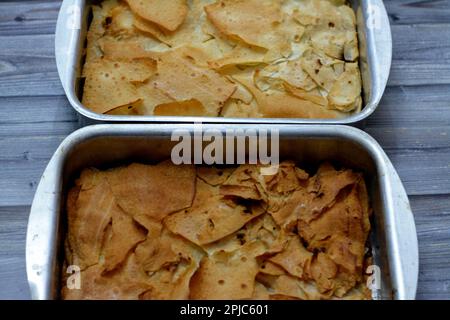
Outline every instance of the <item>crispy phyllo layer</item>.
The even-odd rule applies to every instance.
[[[86,61],[82,75],[85,79],[82,103],[95,112],[116,115],[192,116],[258,118],[341,118],[360,111],[362,106],[362,86],[358,61],[359,53],[355,14],[345,1],[325,0],[143,0],[105,0],[93,6],[93,19],[87,35]]]
[[[67,299],[342,299],[370,299],[365,269],[370,263],[367,246],[371,211],[363,174],[346,169],[336,170],[332,165],[325,163],[312,175],[296,166],[294,162],[284,161],[272,171],[261,165],[242,165],[238,167],[199,167],[188,165],[177,166],[167,161],[154,165],[133,164],[104,171],[85,169],[67,196],[68,229],[66,244],[65,267],[78,266],[79,275],[68,275],[63,271],[62,298]],[[73,278],[79,276],[80,287],[73,287]]]
[[[126,0],[133,12],[140,17],[150,22],[152,22],[170,31],[175,31],[184,21],[188,12],[187,0],[169,0],[171,1],[163,0]]]

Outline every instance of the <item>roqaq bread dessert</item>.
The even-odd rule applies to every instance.
[[[289,161],[282,162],[277,173],[269,176],[261,174],[261,165],[242,165],[238,167],[198,167],[191,165],[175,166],[169,160],[155,165],[133,164],[104,171],[85,169],[69,193],[67,201],[68,227],[65,245],[65,260],[62,272],[62,299],[236,299],[371,299],[371,292],[366,288],[367,276],[364,271],[371,262],[370,251],[367,245],[371,211],[363,175],[345,168],[337,170],[328,163],[322,164],[313,176]],[[74,288],[67,285],[72,274],[64,272],[68,266],[78,266],[81,287]]]
[[[194,116],[250,118],[341,118],[360,111],[362,106],[360,69],[358,63],[359,53],[354,11],[342,0],[162,0],[107,0],[93,6],[93,17],[87,36],[86,57],[82,75],[85,80],[82,101],[85,106],[95,112],[116,115]]]

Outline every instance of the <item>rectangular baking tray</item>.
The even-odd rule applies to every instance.
[[[379,289],[373,291],[373,299],[415,299],[418,277],[418,245],[415,224],[406,193],[400,180],[389,159],[375,140],[361,130],[347,126],[321,125],[260,125],[259,128],[269,130],[275,129],[279,131],[280,160],[291,159],[298,162],[301,166],[316,166],[323,161],[332,161],[363,172],[366,179],[374,213],[372,222],[371,245],[375,265],[379,266],[380,284]],[[101,169],[132,162],[153,163],[170,158],[172,147],[177,143],[170,140],[174,125],[158,124],[104,124],[85,127],[75,132],[64,140],[52,158],[41,179],[33,202],[29,219],[26,244],[26,267],[32,299],[58,299],[60,270],[63,259],[62,251],[65,225],[65,195],[82,168],[93,166]],[[217,124],[204,124],[202,130],[214,130],[223,134],[228,130],[240,130],[255,129],[253,125]],[[199,128],[192,124],[180,124],[176,127],[192,135]]]
[[[354,0],[348,1],[356,12],[360,53],[360,66],[362,77],[364,106],[361,112],[342,119],[324,119],[252,118],[195,117],[163,116],[125,116],[98,114],[83,106],[80,101],[82,89],[82,84],[80,76],[84,60],[83,53],[91,9],[92,0],[64,0],[61,7],[57,23],[55,41],[55,50],[58,72],[68,99],[73,108],[79,113],[81,125],[108,122],[125,122],[129,123],[142,122],[177,123],[199,122],[208,123],[255,123],[278,124],[345,124],[357,126],[362,126],[365,119],[371,115],[377,107],[384,92],[388,79],[391,65],[392,53],[392,39],[388,16],[382,0]]]

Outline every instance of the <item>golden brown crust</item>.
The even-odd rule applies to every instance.
[[[70,289],[69,276],[63,272],[62,298],[68,299],[370,299],[370,292],[365,286],[367,279],[364,270],[373,262],[365,255],[370,223],[370,205],[364,180],[361,174],[346,169],[336,170],[329,164],[323,164],[313,177],[290,161],[282,162],[272,175],[262,175],[263,167],[259,165],[243,165],[237,168],[196,168],[192,166],[175,166],[167,161],[156,165],[135,164],[106,171],[91,169],[84,170],[66,199],[69,227],[66,243],[65,267],[75,265],[81,268],[81,289]]]
[[[84,72],[85,84],[83,98],[82,102],[94,111],[100,113],[104,113],[118,107],[134,103],[142,99],[137,89],[135,83],[142,83],[149,79],[156,71],[156,67],[152,60],[146,59],[136,59],[129,61],[116,61],[105,59],[95,59],[85,66]]]
[[[195,99],[202,103],[205,109],[205,116],[217,116],[221,108],[225,102],[233,93],[237,88],[224,77],[212,70],[200,67],[191,61],[192,57],[188,50],[177,50],[170,52],[156,55],[158,75],[153,79],[153,85],[175,101],[183,101]]]
[[[284,250],[270,258],[269,261],[285,269],[288,273],[301,279],[307,278],[305,274],[305,271],[311,262],[314,254],[305,249],[298,237],[295,236],[290,238],[290,239]]]
[[[136,261],[134,254],[131,254],[122,268],[114,272],[104,275],[102,266],[98,264],[92,266],[81,272],[80,276],[81,280],[81,290],[64,288],[63,286],[62,293],[62,298],[66,300],[78,300],[82,299],[91,300],[138,300],[142,294],[151,289],[150,285],[147,281],[145,275],[139,267]]]
[[[155,166],[149,166],[138,164],[133,164],[127,167],[118,169],[114,174],[110,174],[107,178],[113,194],[117,200],[120,207],[126,212],[131,215],[146,215],[157,220],[161,220],[166,216],[171,213],[191,206],[195,192],[195,167],[186,165],[175,166],[167,162],[163,162]]]
[[[159,25],[170,31],[175,31],[184,21],[188,12],[188,7],[185,0],[173,0],[169,1],[165,0],[126,0],[133,12],[143,18]]]
[[[258,271],[258,265],[255,259],[248,255],[244,247],[243,250],[238,250],[234,252],[218,252],[210,257],[204,259],[191,281],[190,288],[190,299],[207,300],[234,299],[248,299],[252,297],[255,283],[255,277]]]
[[[224,202],[218,191],[218,187],[213,187],[198,179],[195,199],[191,208],[177,212],[171,215],[164,220],[165,226],[174,233],[178,234],[199,245],[206,245],[221,239],[239,230],[248,222],[265,212],[260,206],[250,206],[240,205],[234,202],[228,203]]]
[[[144,231],[138,228],[132,217],[125,213],[119,208],[119,210],[115,210],[112,215],[111,236],[109,239],[105,239],[104,251],[105,269],[107,271],[113,270],[125,260],[128,254],[138,243],[143,241],[146,239],[146,235]]]
[[[250,45],[268,49],[274,45],[283,45],[285,41],[281,33],[277,33],[267,30],[267,26],[273,26],[282,22],[281,4],[277,1],[243,0],[221,0],[204,7],[208,18],[212,23],[222,34],[245,42]]]
[[[83,72],[85,80],[82,103],[95,112],[113,115],[203,116],[247,118],[343,118],[362,109],[361,77],[357,60],[359,56],[355,14],[343,1],[319,0],[190,0],[147,0],[103,0],[99,6],[93,6],[93,19],[87,35],[86,61]],[[134,73],[140,76],[136,79],[130,77]]]
[[[117,206],[115,199],[110,189],[104,174],[95,170],[89,169],[84,171],[81,177],[77,182],[77,187],[79,191],[78,197],[74,205],[72,201],[69,202],[68,215],[68,221],[70,232],[68,238],[69,243],[72,253],[72,263],[78,265],[82,270],[97,263],[101,251],[104,238],[104,233],[115,211],[120,210]],[[73,198],[73,194],[69,198]]]

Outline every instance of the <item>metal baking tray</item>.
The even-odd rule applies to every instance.
[[[82,105],[80,101],[80,96],[82,91],[80,77],[84,59],[83,52],[91,7],[92,0],[64,0],[61,7],[57,23],[55,41],[55,51],[58,70],[65,92],[70,103],[80,116],[80,121],[83,125],[104,122],[144,122],[177,123],[199,122],[208,123],[255,123],[278,124],[346,124],[358,126],[363,125],[363,121],[375,111],[385,90],[390,71],[392,55],[392,39],[388,16],[382,0],[349,0],[356,13],[360,48],[360,66],[363,83],[363,96],[364,106],[361,112],[342,119],[329,119],[245,118],[199,117],[149,116],[122,116],[99,114],[92,111]]]
[[[374,213],[372,220],[371,245],[375,265],[379,266],[381,283],[378,290],[374,290],[374,299],[415,299],[418,277],[418,243],[414,220],[404,188],[395,170],[387,156],[375,140],[361,130],[347,126],[321,125],[312,126],[306,125],[262,125],[258,128],[268,130],[279,129],[280,160],[291,159],[305,166],[317,166],[320,162],[329,160],[363,172],[365,175]],[[174,125],[158,124],[104,124],[85,127],[77,131],[64,140],[52,158],[41,179],[33,202],[29,219],[26,244],[26,267],[32,299],[54,299],[58,298],[61,263],[63,259],[62,250],[64,236],[65,204],[65,195],[82,168],[93,166],[105,168],[135,161],[146,163],[152,163],[170,158],[171,150],[176,143],[170,140]],[[231,129],[255,129],[253,125],[220,124],[203,124],[203,130],[215,130],[224,134]],[[178,128],[193,135],[199,128],[192,124],[178,124]]]

